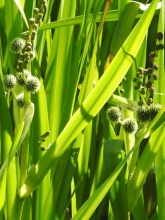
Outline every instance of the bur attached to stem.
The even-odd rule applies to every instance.
[[[135,134],[136,133],[138,129],[138,125],[135,119],[131,118],[126,118],[122,123],[124,129],[126,133],[133,134]]]
[[[155,103],[151,104],[149,107],[150,115],[150,120],[153,120],[158,113],[162,107],[162,105],[160,104],[153,104]]]
[[[25,82],[25,85],[24,86],[27,91],[33,94],[37,92],[38,92],[38,91],[40,88],[40,82],[38,78],[34,76],[31,76],[27,78]]]
[[[10,46],[9,48],[12,53],[19,54],[23,51],[22,50],[25,46],[25,40],[21,38],[17,37],[11,41]]]
[[[106,112],[107,116],[108,119],[112,122],[119,123],[120,122],[122,117],[122,113],[119,107],[117,107],[113,106],[113,107],[108,108]]]
[[[19,108],[24,108],[25,107],[25,103],[23,94],[22,94],[18,96],[16,100],[17,104]]]
[[[9,75],[4,75],[3,78],[3,82],[5,89],[10,90],[12,90],[16,85],[16,77],[12,74],[7,74]]]
[[[16,77],[17,79],[17,83],[21,86],[23,86],[24,85],[27,78],[31,76],[31,73],[29,71],[25,70],[24,71],[24,78],[22,73],[18,73]]]
[[[137,121],[144,124],[150,121],[150,115],[149,108],[147,108],[147,107],[143,105],[144,106],[139,106],[137,110],[136,117],[137,117]]]

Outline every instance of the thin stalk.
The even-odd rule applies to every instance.
[[[29,139],[30,129],[27,133],[27,135],[26,135],[22,144],[21,155],[21,172],[20,181],[20,185],[21,187],[24,181],[25,181],[27,174],[28,164],[28,160],[29,144]]]
[[[127,134],[129,133],[124,132],[124,140],[126,153],[127,155],[129,151],[133,148],[134,144],[134,139],[132,134]],[[129,171],[130,169],[130,167],[132,156],[131,154],[127,161],[127,167]]]

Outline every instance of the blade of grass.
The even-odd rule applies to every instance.
[[[66,208],[68,208],[69,204],[67,204],[68,202],[67,198],[70,198],[69,192],[70,190],[70,186],[71,180],[74,174],[75,168],[77,164],[77,159],[79,151],[79,148],[73,142],[73,146],[71,150],[70,149],[69,160],[67,160],[66,168],[64,174],[63,180],[62,181],[60,190],[58,200],[58,202],[54,210],[52,218],[53,217],[54,217],[62,219],[62,216],[65,216],[66,218]],[[66,184],[67,183],[69,184]]]
[[[14,0],[14,1],[18,8],[22,16],[27,28],[29,27],[26,17],[26,15],[25,14],[22,6],[20,0]]]
[[[5,25],[7,41],[8,49],[10,43],[15,37],[19,37],[21,34],[21,14],[20,14],[16,5],[14,2],[15,1],[4,1],[5,17]],[[10,71],[13,73],[15,73],[15,71],[13,67],[14,61],[14,55],[10,53],[8,53],[8,67],[10,67]]]
[[[42,25],[39,29],[39,31],[43,30],[56,28],[72,25],[81,24],[83,20],[83,16],[78,16],[74,18],[70,18],[59,21],[53,22],[46,24]],[[106,18],[107,21],[114,21],[118,20],[117,11],[118,10],[113,10],[115,11],[109,11]],[[102,14],[103,13],[99,12],[96,19],[96,22],[100,22],[100,21]],[[91,13],[88,18],[87,22],[90,22],[92,19],[93,15]]]
[[[41,139],[41,135],[45,133],[47,131],[49,131],[49,122],[47,106],[46,97],[43,82],[41,78],[41,72],[39,66],[38,60],[34,60],[33,62],[32,69],[32,73],[39,78],[40,78],[40,82],[41,84],[39,92],[33,96],[32,97],[32,101],[34,102],[35,108],[35,112],[33,120],[31,127],[31,134],[30,138],[29,155],[30,153],[32,159],[28,163],[33,164],[37,162],[45,153],[45,151],[41,151],[41,147],[43,146],[47,148],[50,142],[50,136],[46,137],[45,142],[40,145],[38,145],[38,141]],[[45,199],[47,195],[48,190],[50,181],[50,173],[48,173],[45,177],[42,183],[35,193],[33,195],[33,218],[36,219],[40,219],[41,211],[43,207]]]
[[[124,219],[127,220],[129,219],[127,211],[128,210],[126,198],[126,186],[125,181],[124,170],[122,170],[113,184],[110,189],[109,195],[110,201],[112,208],[113,213],[116,220]],[[113,172],[118,165],[122,160],[123,155],[121,155],[125,152],[122,152],[122,151],[124,144],[123,140],[115,139],[117,140],[110,139],[112,140],[106,140],[104,143],[104,160],[106,171],[106,177],[108,178]],[[120,213],[119,210],[119,206],[120,208]]]
[[[111,44],[110,51],[113,55],[114,56],[115,56],[121,46],[129,34],[136,18],[136,16],[139,10],[140,4],[136,2],[131,2],[125,6],[123,11],[120,16],[119,20],[116,26],[115,30]]]
[[[10,148],[12,144],[12,140],[13,136],[11,120],[7,104],[5,96],[5,93],[2,82],[2,69],[1,60],[2,56],[0,56],[0,95],[1,110],[0,119],[0,145],[1,149],[0,154],[1,152],[0,162],[3,164],[10,150]],[[0,219],[3,219],[3,211],[5,202],[6,190],[6,179],[7,173],[5,173],[5,176],[3,180],[3,183],[1,183],[1,188],[2,196],[0,204]],[[0,49],[0,53],[2,52]]]
[[[144,220],[148,220],[148,218],[146,212],[144,208],[144,205],[142,200],[142,196],[140,196],[132,211],[133,217],[134,215],[135,220],[139,220],[143,219]]]
[[[132,2],[129,0],[118,0],[118,13],[119,19],[123,11],[124,10],[127,3]]]

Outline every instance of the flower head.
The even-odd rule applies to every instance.
[[[22,50],[25,46],[25,40],[21,38],[16,37],[16,38],[11,41],[10,46],[10,50],[12,53],[19,54],[23,51]]]
[[[115,106],[108,108],[106,112],[108,119],[113,122],[118,123],[121,121],[122,113],[120,109],[118,108],[120,107],[116,107]]]
[[[5,88],[9,90],[14,88],[16,84],[16,77],[12,74],[7,74],[9,75],[5,75],[4,74],[3,81]]]
[[[135,119],[131,118],[126,118],[123,122],[122,124],[124,129],[126,133],[133,134],[135,134],[136,133],[138,129],[138,125]]]
[[[38,91],[40,88],[40,82],[38,78],[34,76],[29,76],[26,80],[24,85],[26,90],[31,93],[33,94],[37,92],[38,92]]]
[[[21,72],[17,74],[16,78],[19,85],[23,86],[25,84],[25,80],[29,77],[31,76],[31,74],[28,70],[24,70],[24,78],[26,79],[23,79],[23,76]]]
[[[16,100],[17,104],[19,108],[24,108],[25,106],[24,95],[22,94],[18,96]]]
[[[149,108],[150,116],[150,120],[153,120],[158,113],[162,107],[162,105],[160,104],[154,104],[154,103],[150,105]]]
[[[137,121],[143,123],[144,124],[150,120],[150,111],[149,110],[146,106],[142,105],[144,106],[139,106],[137,110],[136,117],[137,117]]]

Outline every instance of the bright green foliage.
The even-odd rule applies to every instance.
[[[157,0],[151,1],[101,0],[37,0],[33,1],[23,0],[4,1],[0,0],[0,99],[1,103],[0,130],[0,220],[33,220],[53,220],[57,219],[64,220],[70,219],[77,220],[98,220],[102,219],[117,220],[155,219],[165,220],[165,203],[164,199],[165,177],[164,172],[165,148],[165,98],[164,40],[165,2]]]

